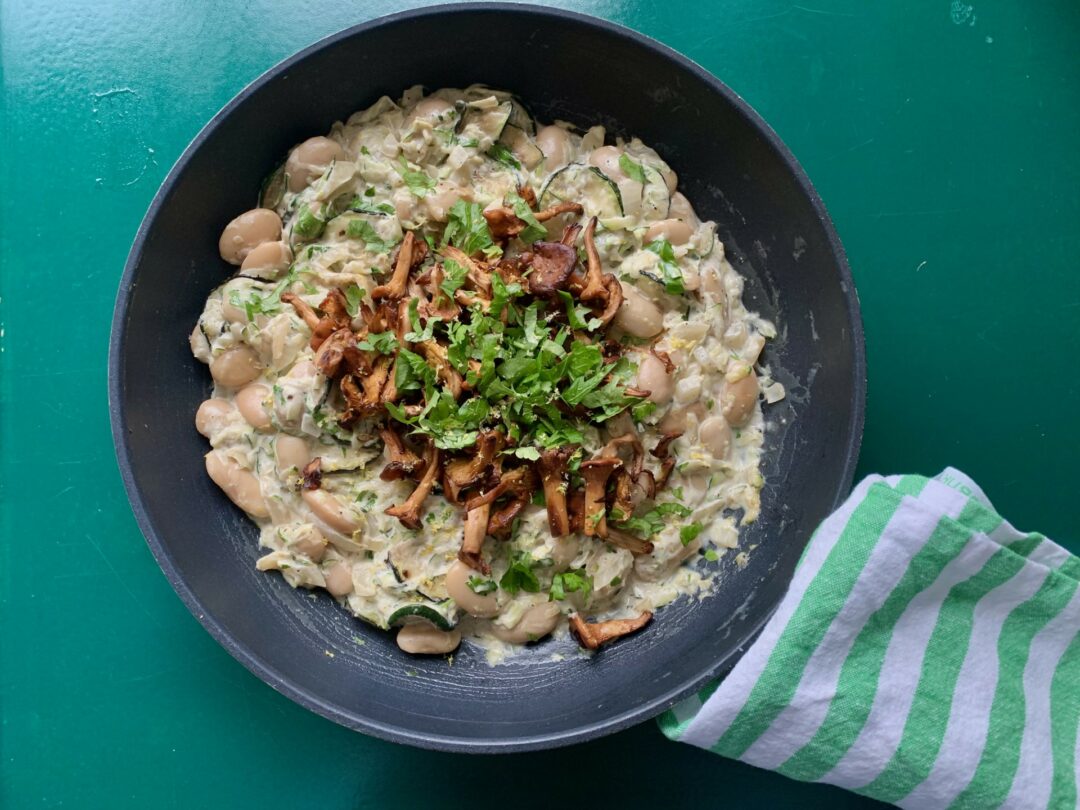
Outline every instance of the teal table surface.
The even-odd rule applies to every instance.
[[[166,3],[0,0],[0,172],[0,415],[2,562],[0,566],[0,805],[7,807],[413,807],[463,807],[486,801],[519,808],[573,806],[584,801],[628,807],[866,807],[874,803],[826,786],[804,785],[665,740],[652,723],[579,748],[492,759],[411,750],[355,734],[296,707],[236,664],[190,616],[157,568],[134,522],[120,482],[108,425],[106,386],[107,337],[116,290],[127,251],[146,207],[173,162],[201,126],[244,85],[288,54],[348,25],[405,7],[393,1],[204,0]],[[574,7],[643,31],[699,61],[755,106],[797,155],[825,200],[848,251],[863,306],[869,357],[868,417],[860,472],[934,472],[953,464],[977,478],[1006,517],[1080,551],[1076,523],[1080,332],[1080,58],[1080,5],[1073,0],[918,0],[911,2],[732,0],[726,2],[585,0]]]

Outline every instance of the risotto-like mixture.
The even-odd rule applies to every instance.
[[[206,472],[261,529],[259,569],[279,572],[293,587],[324,588],[360,619],[397,632],[397,644],[408,653],[449,654],[466,638],[497,661],[518,646],[570,631],[587,650],[639,630],[673,598],[707,590],[718,555],[738,544],[738,525],[758,516],[763,425],[762,406],[785,395],[758,360],[775,327],[742,305],[742,279],[725,259],[713,222],[700,222],[665,160],[639,140],[607,142],[603,126],[582,131],[563,121],[540,127],[508,93],[477,86],[431,93],[413,87],[397,102],[387,98],[295,147],[262,187],[260,206],[230,221],[219,240],[222,258],[239,269],[210,295],[190,341],[194,355],[209,366],[214,392],[196,413],[196,427],[210,441]]]

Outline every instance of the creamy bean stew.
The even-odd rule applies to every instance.
[[[397,645],[408,653],[449,654],[466,638],[496,663],[520,645],[571,632],[586,651],[645,627],[656,610],[681,595],[706,595],[714,582],[717,557],[737,547],[739,527],[758,516],[763,406],[785,396],[760,357],[775,328],[742,304],[743,281],[726,259],[713,222],[699,220],[665,160],[638,139],[609,141],[602,126],[582,130],[562,121],[542,126],[508,93],[475,86],[425,94],[415,86],[398,101],[386,98],[294,148],[262,188],[259,206],[229,222],[220,238],[220,254],[237,272],[211,293],[190,339],[194,355],[209,366],[215,389],[196,414],[196,427],[210,441],[206,473],[261,529],[259,570],[279,572],[293,587],[324,588],[355,616],[397,634]]]

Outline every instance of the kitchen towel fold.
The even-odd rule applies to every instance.
[[[802,780],[831,783],[906,808],[1075,808],[1080,744],[1080,559],[1041,535],[1020,533],[998,515],[980,489],[962,473],[949,468],[932,480],[920,476],[868,477],[815,532],[795,572],[789,591],[760,635],[726,678],[670,710],[659,721],[666,736]]]

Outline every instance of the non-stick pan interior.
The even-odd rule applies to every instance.
[[[544,747],[595,737],[654,715],[722,669],[776,606],[810,532],[849,487],[861,430],[864,371],[858,307],[842,252],[816,196],[791,156],[745,105],[700,69],[643,37],[583,17],[527,7],[486,6],[412,12],[339,34],[279,66],[242,93],[207,127],[173,170],[150,210],[132,252],[118,299],[110,371],[112,416],[122,471],[141,527],[173,586],[218,640],[261,678],[299,702],[343,724],[392,739],[433,747],[488,751]],[[742,532],[743,568],[729,552],[718,563],[725,575],[716,595],[701,602],[679,602],[662,610],[649,629],[588,659],[570,655],[570,642],[549,641],[494,669],[474,650],[464,647],[452,659],[408,657],[386,635],[353,619],[324,595],[292,590],[277,576],[255,572],[256,530],[207,478],[203,465],[206,442],[193,428],[193,414],[210,389],[209,374],[191,355],[186,340],[207,295],[230,271],[216,253],[222,224],[253,205],[260,182],[290,146],[387,94],[393,97],[412,84],[461,87],[475,81],[517,92],[537,119],[606,124],[610,135],[639,136],[669,162],[702,218],[716,219],[730,257],[747,277],[747,303],[776,321],[781,333],[765,357],[789,388],[787,400],[769,408],[762,517]]]

